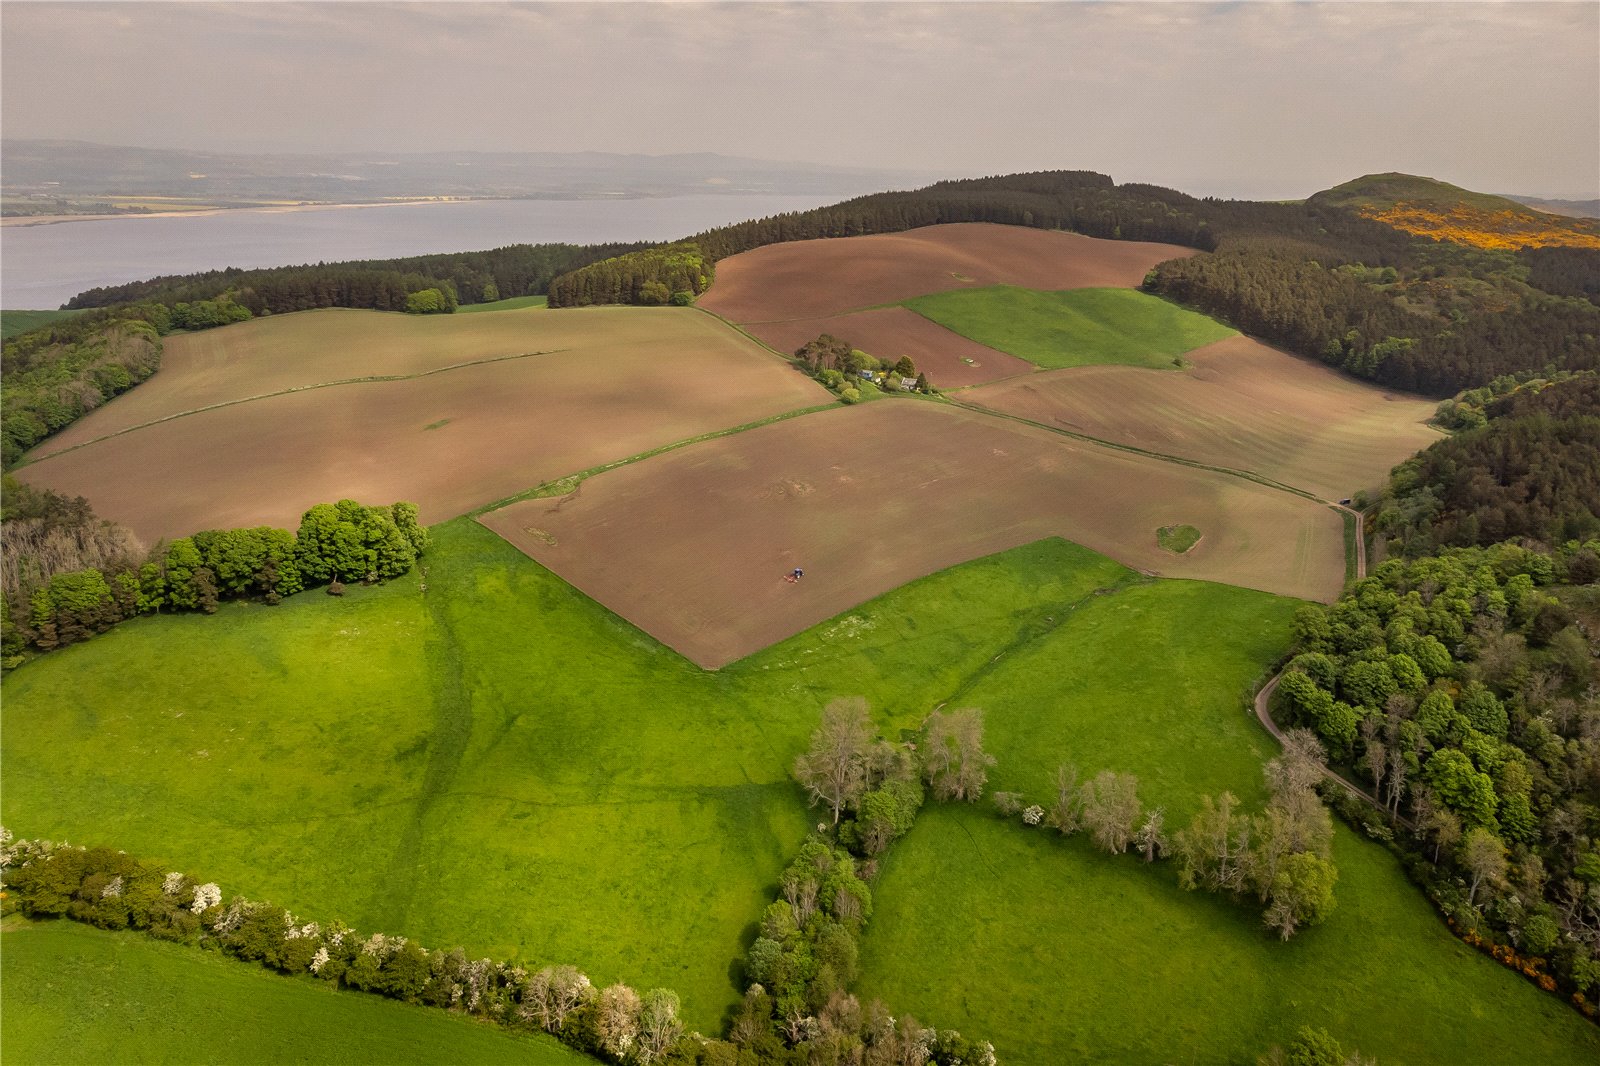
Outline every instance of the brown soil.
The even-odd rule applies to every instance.
[[[749,332],[780,351],[790,353],[824,333],[831,334],[884,361],[893,362],[907,355],[935,386],[949,390],[1036,371],[1036,367],[1029,362],[974,342],[903,307],[890,307],[825,318],[791,320],[747,326]]]
[[[686,448],[592,477],[570,498],[526,501],[486,515],[479,521],[586,593],[702,666],[713,669],[788,637],[903,583],[957,563],[1058,534],[1152,573],[1223,581],[1290,595],[1331,600],[1342,586],[1344,553],[1341,518],[1326,507],[1245,481],[1075,442],[1047,431],[951,407],[913,402],[881,402],[811,415]],[[1196,525],[1205,539],[1179,558],[1158,549],[1154,531],[1173,522]],[[783,580],[796,565],[807,572],[798,583]]]
[[[213,528],[267,524],[293,528],[308,505],[348,497],[376,504],[402,499],[418,502],[425,522],[437,522],[562,476],[682,439],[826,401],[830,396],[814,383],[711,318],[688,311],[528,314],[529,320],[561,319],[567,351],[459,369],[407,381],[342,385],[261,399],[176,418],[31,463],[16,473],[30,483],[89,498],[99,515],[126,524],[147,541]],[[351,314],[382,332],[391,321],[407,327],[416,321],[361,311],[337,316],[294,316],[306,376],[456,362],[470,347],[432,351],[364,349],[354,358],[333,333],[319,345],[318,319],[338,324]],[[260,374],[241,384],[234,373],[203,375],[192,351],[170,380],[195,381],[194,392],[153,393],[147,412],[297,379],[280,365],[244,360]],[[86,438],[115,425],[120,400],[82,420]],[[544,332],[517,342],[526,347],[548,346],[553,335]],[[169,374],[166,369],[125,398],[134,400]],[[230,366],[227,344],[219,366]]]
[[[549,313],[535,308],[459,315],[421,316],[346,309],[329,309],[268,317],[217,329],[165,338],[161,370],[154,377],[38,446],[34,459],[128,428],[200,408],[331,382],[383,375],[415,375],[465,363],[538,352],[648,347],[660,337],[671,351],[697,336],[716,346],[749,347],[695,315],[674,309],[596,308]]]
[[[1390,394],[1241,335],[1187,353],[1190,368],[1180,372],[1119,366],[1097,366],[1051,371],[971,390],[961,400],[1103,439],[1259,474],[1335,501],[1382,483],[1392,467],[1440,437],[1424,423],[1434,412],[1434,404],[1414,397]]]
[[[951,289],[1006,284],[1049,290],[1110,286],[1136,287],[1157,262],[1197,254],[1194,250],[1163,244],[1102,240],[1069,233],[984,223],[962,223],[927,227],[902,233],[781,243],[733,256],[718,263],[715,283],[699,302],[702,307],[742,324],[798,318],[820,318]]]

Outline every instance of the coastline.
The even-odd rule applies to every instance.
[[[424,199],[343,203],[269,204],[234,207],[207,207],[188,210],[86,214],[13,216],[0,217],[0,228],[37,226],[89,221],[213,216],[226,213],[280,213],[389,207],[400,207],[507,199],[504,197],[437,197]]]

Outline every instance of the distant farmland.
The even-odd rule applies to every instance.
[[[904,307],[895,306],[830,317],[768,323],[747,327],[751,333],[783,353],[791,353],[823,334],[831,334],[891,365],[905,355],[940,389],[954,389],[1034,372],[1037,368],[1027,361],[986,346],[962,336]]]
[[[355,311],[322,311],[272,318],[171,340],[166,365],[152,380],[88,416],[38,450],[53,454],[18,470],[24,481],[92,499],[97,512],[152,540],[215,527],[293,524],[310,503],[343,497],[415,500],[431,523],[561,476],[692,436],[827,402],[827,392],[724,325],[688,310],[641,308],[543,312],[520,311],[428,318]],[[400,380],[351,381],[378,374]]]
[[[782,243],[733,256],[718,263],[716,281],[699,302],[709,310],[743,324],[833,315],[957,288],[1010,285],[1053,290],[1107,286],[1135,288],[1154,265],[1165,260],[1197,254],[1194,250],[1171,245],[1103,240],[1070,233],[982,223],[960,223],[925,227],[901,233]]]
[[[958,334],[1041,367],[1056,368],[1103,364],[1120,364],[1170,370],[1177,356],[1232,335],[1236,332],[1210,318],[1145,293],[1128,289],[1106,288],[1047,291],[1007,286],[933,294],[909,300],[905,306]]]
[[[976,223],[931,226],[902,233],[778,244],[731,257],[718,264],[716,280],[699,305],[735,322],[780,351],[791,351],[822,333],[831,333],[882,359],[893,361],[908,354],[939,388],[956,388],[1028,370],[1027,364],[890,304],[949,290],[1005,285],[1054,290],[1099,286],[1135,287],[1157,262],[1196,253],[1178,246],[1101,240],[1070,233]]]
[[[1189,352],[1184,371],[1157,371],[1115,366],[1083,367],[1033,375],[963,392],[962,401],[1098,438],[1258,474],[1336,500],[1381,483],[1393,466],[1439,438],[1439,433],[1424,424],[1434,411],[1432,402],[1402,394],[1391,394],[1240,335]]]
[[[1243,480],[1081,443],[1033,427],[931,404],[884,402],[809,416],[711,441],[595,476],[566,498],[528,500],[482,517],[483,523],[625,618],[703,666],[720,667],[917,577],[970,559],[1053,535],[1064,536],[1128,564],[1167,575],[1216,580],[1304,598],[1329,599],[1338,593],[1344,574],[1342,521],[1327,507]],[[1159,549],[1155,531],[1172,523],[1190,523],[1203,532],[1201,543],[1181,557]],[[807,572],[799,583],[782,580],[796,566]]]

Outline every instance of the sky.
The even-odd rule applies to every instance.
[[[9,138],[64,138],[153,147],[267,152],[484,150],[507,151],[708,152],[958,176],[1054,168],[1089,169],[1203,195],[1295,198],[1368,172],[1419,172],[1481,191],[1570,198],[1600,197],[1600,4],[1594,3],[829,3],[432,3],[59,4],[4,0],[0,15],[0,133]]]

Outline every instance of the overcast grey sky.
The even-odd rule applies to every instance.
[[[666,153],[695,151],[966,174],[1063,167],[1089,169],[1209,195],[1300,196],[1365,172],[1396,170],[1427,174],[1480,190],[1578,198],[1600,196],[1600,3],[861,4],[163,4],[3,2],[3,134],[165,147],[245,151],[549,150]]]

